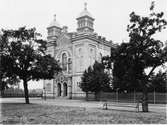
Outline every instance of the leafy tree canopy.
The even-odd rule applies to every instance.
[[[159,92],[167,92],[167,71],[163,72],[160,70],[157,74],[153,73],[155,74],[152,74],[150,79],[151,85],[151,89],[150,87],[151,90],[150,91],[156,90],[154,91]]]
[[[160,32],[164,29],[166,28],[167,23],[165,19],[163,19],[163,17],[164,13],[162,12],[158,13],[154,12],[154,2],[152,2],[150,9],[150,14],[147,16],[143,17],[133,12],[130,15],[130,23],[127,27],[127,30],[129,34],[129,42],[125,43],[123,43],[116,48],[112,50],[111,56],[108,62],[110,63],[112,62],[114,63],[113,68],[113,83],[115,88],[126,89],[134,88],[141,89],[143,93],[143,98],[142,96],[143,104],[142,102],[143,107],[143,111],[148,111],[148,106],[147,99],[148,101],[147,93],[148,89],[150,86],[150,78],[154,71],[157,67],[161,66],[167,62],[167,44],[161,41],[154,38],[154,34],[156,34]],[[151,69],[148,74],[144,71],[149,68]]]
[[[165,19],[163,19],[163,12],[157,13],[154,12],[154,2],[153,2],[150,8],[150,12],[149,16],[143,17],[138,15],[134,12],[133,11],[130,15],[130,23],[127,27],[127,31],[129,32],[129,38],[130,38],[129,42],[125,43],[123,43],[115,48],[111,48],[111,57],[106,57],[102,59],[107,60],[109,61],[108,65],[111,65],[111,62],[115,63],[114,64],[113,69],[114,83],[114,87],[116,88],[127,89],[134,88],[149,87],[149,82],[148,82],[151,75],[157,67],[163,65],[166,61],[167,63],[167,46],[166,42],[163,42],[154,38],[154,34],[155,34],[162,31],[161,30],[166,28],[167,23]],[[152,69],[151,70],[147,75],[145,71],[148,68]]]
[[[96,61],[93,66],[89,66],[87,70],[85,70],[82,77],[81,78],[81,82],[80,86],[83,91],[87,92],[91,91],[89,92],[94,92],[96,93],[101,91],[102,89],[103,91],[107,88],[109,88],[110,82],[109,74],[106,71],[105,73],[105,68],[103,64]]]
[[[35,28],[27,29],[24,27],[22,27],[17,30],[2,30],[1,45],[1,64],[3,68],[2,69],[3,76],[8,77],[15,77],[20,79],[24,81],[25,96],[28,96],[27,83],[30,80],[48,79],[52,79],[53,78],[55,73],[57,73],[61,70],[56,60],[50,55],[46,54],[47,44],[47,42],[39,38],[42,36],[38,33],[37,33]]]

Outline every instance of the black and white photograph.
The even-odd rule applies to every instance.
[[[53,124],[167,124],[167,0],[0,0],[0,124],[38,124],[42,125]]]

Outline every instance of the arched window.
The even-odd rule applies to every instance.
[[[63,86],[63,96],[67,96],[67,91],[68,87],[67,89],[67,83],[64,83]]]
[[[59,82],[57,85],[57,95],[60,96],[61,96],[61,84]]]
[[[72,71],[72,62],[71,58],[68,58],[68,72],[71,73]]]
[[[67,57],[66,53],[63,53],[62,56],[62,69],[65,71],[67,71]]]

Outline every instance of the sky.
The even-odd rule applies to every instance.
[[[56,14],[57,21],[59,22],[61,26],[68,25],[68,31],[71,32],[76,31],[77,25],[76,18],[79,14],[84,8],[84,3],[87,2],[87,7],[88,11],[92,14],[95,19],[94,24],[94,30],[100,35],[104,36],[107,40],[111,40],[115,43],[120,43],[123,41],[128,41],[128,34],[126,30],[129,23],[129,14],[133,11],[140,15],[147,16],[149,12],[149,8],[151,4],[151,0],[0,0],[0,29],[17,29],[18,27],[25,26],[29,28],[35,27],[38,32],[42,34],[43,39],[46,39],[47,35],[47,31],[46,29],[49,24],[53,19],[53,15]],[[164,17],[167,21],[167,0],[155,0],[155,10],[159,12],[162,11],[164,12]],[[155,37],[163,41],[167,40],[167,29],[162,32]],[[43,88],[42,82],[39,84],[31,82],[28,88]]]

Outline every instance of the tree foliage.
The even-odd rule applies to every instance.
[[[162,30],[166,28],[167,23],[165,19],[163,19],[163,12],[157,13],[154,12],[154,2],[152,2],[150,9],[150,15],[141,17],[143,16],[138,15],[134,12],[133,11],[130,15],[130,23],[127,27],[127,30],[129,34],[129,42],[125,43],[123,43],[113,50],[111,54],[110,61],[109,63],[113,62],[114,63],[113,70],[113,77],[114,82],[113,83],[115,88],[125,89],[136,88],[142,90],[143,94],[142,101],[143,99],[143,111],[148,111],[148,107],[147,100],[148,100],[147,93],[148,89],[150,86],[150,78],[156,68],[163,65],[167,60],[167,44],[165,44],[161,41],[154,38],[154,34],[158,34]],[[149,73],[144,72],[149,68]]]
[[[154,91],[155,90],[157,92],[167,92],[167,71],[163,72],[160,70],[156,75],[155,73],[153,74],[152,75],[150,80],[151,84],[150,91]]]
[[[26,100],[26,103],[29,103],[28,97],[28,93],[27,82],[31,80],[47,79],[51,79],[53,78],[55,73],[57,73],[61,70],[56,60],[46,53],[46,48],[47,42],[39,38],[42,36],[38,33],[37,33],[35,28],[27,29],[24,27],[22,27],[17,30],[2,30],[1,44],[2,50],[1,58],[2,72],[4,77],[5,75],[5,78],[12,78],[10,77],[18,78],[23,81],[24,88]]]
[[[83,91],[86,92],[93,92],[97,93],[101,91],[103,91],[107,88],[109,88],[110,82],[109,74],[106,71],[105,73],[105,68],[103,64],[96,61],[93,66],[89,66],[87,70],[85,70],[82,77],[81,78],[81,82],[80,86]]]

